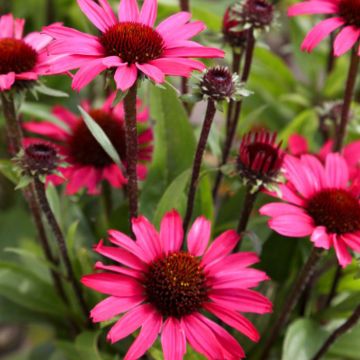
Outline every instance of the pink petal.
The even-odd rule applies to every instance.
[[[337,13],[339,9],[337,4],[331,2],[311,0],[312,1],[308,1],[295,4],[289,7],[288,12],[288,16],[294,16],[312,14],[332,14]]]
[[[98,2],[103,9],[105,13],[107,21],[110,25],[110,23],[114,25],[115,24],[117,23],[117,19],[112,8],[108,2],[107,0],[98,0]]]
[[[120,3],[118,16],[119,14],[119,20],[122,22],[138,22],[139,18],[139,10],[138,5],[136,0],[121,0]]]
[[[332,153],[327,155],[326,160],[325,166],[326,180],[326,185],[331,188],[346,188],[349,180],[349,174],[348,167],[343,157],[337,153]]]
[[[100,31],[104,32],[110,27],[116,23],[113,17],[109,16],[105,10],[92,0],[77,0],[79,6],[82,11],[88,18]]]
[[[112,327],[107,336],[107,340],[114,343],[126,337],[132,333],[140,327],[154,312],[153,307],[149,304],[144,304],[132,309],[128,312]]]
[[[151,256],[146,252],[134,241],[126,235],[121,232],[114,230],[109,230],[110,240],[112,243],[117,245],[123,248],[127,251],[133,254],[146,263],[151,261]]]
[[[72,127],[76,126],[78,122],[78,117],[66,108],[59,105],[55,105],[52,110],[52,114],[59,118],[60,119],[69,126]]]
[[[160,229],[160,238],[161,246],[165,254],[176,252],[180,250],[183,240],[183,228],[181,216],[179,214],[176,210],[172,210],[166,214],[163,218],[161,222]]]
[[[220,50],[216,48],[207,47],[203,46],[198,46],[200,47],[183,47],[168,49],[165,50],[163,54],[164,57],[189,57],[210,58],[223,58],[225,54],[224,51]]]
[[[300,215],[300,214],[294,215],[296,214],[290,214],[288,215],[284,215],[275,217],[268,222],[270,228],[282,235],[292,237],[302,237],[310,235],[314,229],[313,222],[312,218],[305,214]]]
[[[220,235],[213,241],[203,257],[202,264],[207,265],[215,264],[217,262],[223,259],[223,258],[231,253],[239,241],[240,237],[234,230],[228,230]]]
[[[25,42],[37,51],[39,51],[46,47],[52,41],[52,37],[48,35],[36,32],[32,32],[32,33],[27,34],[25,38],[24,39]]]
[[[226,307],[215,303],[205,303],[204,306],[205,309],[212,313],[228,325],[234,328],[241,333],[248,337],[253,341],[258,342],[260,336],[257,330],[251,322],[246,318],[242,315],[237,312]]]
[[[307,35],[304,40],[301,47],[303,51],[311,52],[322,40],[332,32],[344,24],[344,21],[340,18],[333,17],[335,18],[328,18],[330,19],[323,20],[314,27],[312,29]]]
[[[314,244],[315,246],[319,248],[330,249],[331,245],[331,239],[329,235],[328,235],[325,227],[323,226],[317,226],[314,230],[311,236],[311,240]]]
[[[113,272],[124,275],[132,277],[136,279],[143,279],[143,273],[137,270],[131,269],[123,266],[113,265],[106,265],[101,262],[102,261],[97,261],[94,266],[95,270],[103,270]]]
[[[23,32],[25,23],[25,19],[15,19],[14,22],[14,37],[17,39],[21,39],[23,35]],[[1,26],[0,24],[0,28],[1,30]]]
[[[270,301],[263,295],[255,291],[247,289],[217,289],[219,290],[210,291],[209,298],[213,301],[230,309],[236,310],[241,312],[245,312],[261,314],[267,313],[272,311],[272,305]]]
[[[144,252],[147,252],[152,259],[156,258],[163,253],[160,244],[159,234],[151,223],[145,217],[141,216],[140,217],[132,219],[132,228],[137,240],[137,244],[142,248]]]
[[[107,321],[111,319],[119,314],[130,310],[141,303],[145,299],[141,296],[123,297],[118,297],[110,296],[105,299],[96,305],[91,311],[90,316],[93,322],[98,322]]]
[[[38,74],[34,72],[26,72],[22,73],[16,73],[15,75],[15,79],[18,80],[29,80],[27,81],[33,80],[37,80],[38,78]]]
[[[317,191],[319,191],[326,186],[324,165],[323,167],[323,165],[318,158],[312,155],[307,155],[307,154],[301,156],[301,161],[305,166],[311,170],[312,174],[309,174],[313,183],[314,189]]]
[[[353,234],[345,234],[341,236],[341,238],[346,244],[348,246],[358,253],[360,253],[360,233],[355,233]]]
[[[117,274],[107,273],[96,273],[94,274],[86,275],[81,278],[82,284],[92,289],[101,293],[118,297],[141,296],[143,292],[143,288],[136,281],[129,277]]]
[[[120,58],[117,56],[110,56],[104,59],[103,60],[103,64],[107,66],[108,68],[113,67],[126,66],[126,64],[122,62]]]
[[[164,39],[165,40],[173,37],[176,36],[176,30],[185,24],[190,20],[191,16],[192,15],[188,12],[179,12],[173,15],[172,15],[164,20],[157,26],[156,30]]]
[[[14,19],[12,14],[7,14],[0,17],[0,38],[12,38],[14,35]]]
[[[289,137],[288,144],[289,150],[292,155],[297,156],[307,153],[308,153],[308,143],[306,139],[302,136],[297,134],[294,134]]]
[[[136,63],[136,67],[146,75],[152,79],[155,83],[163,83],[165,79],[165,75],[164,74],[160,69],[153,65],[149,64],[140,64]]]
[[[291,183],[287,183],[289,184],[279,184],[280,198],[291,203],[299,206],[303,206],[304,205],[304,201],[301,197],[297,195],[291,185]]]
[[[201,21],[196,21],[189,23],[185,24],[177,29],[175,34],[174,32],[173,34],[175,39],[178,40],[186,40],[191,38],[195,36],[199,33],[206,29],[206,28],[205,24]]]
[[[194,314],[186,316],[181,319],[181,327],[184,329],[186,337],[190,345],[198,352],[204,355],[209,359],[220,359],[222,354],[221,347],[216,338],[214,334],[209,327],[205,324],[196,316]]]
[[[358,40],[360,35],[360,29],[354,26],[345,26],[336,37],[334,43],[334,52],[335,56],[340,56],[342,55],[352,48]]]
[[[15,81],[15,73],[13,72],[11,72],[5,75],[0,75],[0,91],[2,91],[9,90],[14,83]]]
[[[37,121],[33,121],[35,122],[27,122],[23,124],[23,127],[26,131],[45,136],[52,139],[60,141],[67,141],[69,138],[69,134],[64,131],[63,129],[56,125],[52,123],[44,121],[43,122]]]
[[[294,215],[298,214],[300,215],[305,214],[305,212],[302,208],[289,204],[277,202],[278,203],[269,203],[265,205],[259,209],[259,213],[262,215],[273,217],[282,216],[285,214],[294,214]]]
[[[197,218],[191,227],[188,233],[187,238],[188,249],[191,254],[195,256],[202,256],[204,253],[209,241],[211,233],[211,222],[203,216]]]
[[[121,248],[104,246],[102,240],[94,247],[94,251],[119,263],[134,269],[142,271],[146,270],[146,266],[138,257],[131,253]]]
[[[260,261],[260,260],[257,254],[253,252],[243,252],[239,253],[232,254],[224,258],[220,261],[213,262],[208,265],[205,265],[205,269],[210,275],[214,275],[224,267],[233,266],[238,269],[244,268]]]
[[[164,356],[164,360],[182,360],[186,352],[186,339],[184,331],[182,328],[179,320],[170,316],[165,322],[162,331],[161,340]]]
[[[147,318],[143,324],[140,332],[137,336],[135,340],[129,349],[124,359],[125,360],[135,360],[141,358],[145,353],[153,344],[157,338],[161,328],[162,324],[162,317],[158,312],[154,310]]]
[[[120,188],[128,182],[121,170],[116,164],[113,164],[103,169],[103,178],[107,180],[112,186],[116,188]]]
[[[149,64],[156,66],[159,69],[166,75],[181,76],[188,77],[193,70],[203,71],[205,69],[205,65],[198,61],[190,59],[176,58],[162,58],[151,61]]]
[[[128,90],[135,82],[137,79],[137,70],[136,66],[133,64],[129,66],[119,66],[116,71],[115,74],[114,78],[117,86],[117,89],[124,91]],[[123,1],[121,2],[125,1],[127,0],[121,0]]]
[[[103,63],[103,59],[98,59],[90,61],[85,65],[84,65],[80,68],[76,74],[73,79],[72,86],[73,89],[79,91],[88,84],[99,74],[106,69],[106,67]]]
[[[151,27],[153,27],[154,24],[156,19],[157,13],[157,0],[145,0],[142,7],[139,19],[140,22]]]
[[[333,233],[332,238],[337,258],[341,267],[345,268],[346,266],[352,262],[352,257],[348,251],[345,243],[338,235],[334,234]]]

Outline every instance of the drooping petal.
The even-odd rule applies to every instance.
[[[0,75],[0,90],[2,91],[9,90],[14,83],[15,81],[15,73],[13,72],[11,72],[5,75]]]
[[[114,78],[117,86],[117,89],[124,91],[128,90],[135,82],[137,78],[137,70],[136,66],[133,64],[129,66],[119,66],[116,71],[115,74]],[[121,0],[124,1],[126,0]]]
[[[162,330],[161,341],[162,346],[164,355],[164,360],[182,360],[186,352],[186,340],[185,333],[183,329],[179,320],[173,317],[169,317],[165,322]]]
[[[336,37],[334,43],[334,52],[335,56],[340,56],[347,52],[348,51],[355,45],[359,38],[360,34],[360,29],[354,26],[345,26]]]
[[[148,63],[155,66],[159,69],[165,74],[168,75],[179,76],[183,76],[188,77],[193,70],[204,71],[205,65],[199,61],[190,59],[176,58],[159,58]]]
[[[77,72],[73,79],[72,86],[73,89],[79,91],[88,84],[99,74],[106,69],[106,67],[103,63],[103,59],[97,59],[95,60],[89,61],[87,64],[82,66]]]
[[[211,222],[202,216],[196,219],[191,227],[187,236],[187,242],[189,251],[192,255],[197,256],[202,256],[204,253],[209,241],[211,233]]]
[[[292,214],[296,215],[299,214],[301,215],[305,213],[303,209],[299,207],[289,204],[277,202],[278,203],[269,203],[263,206],[259,209],[259,213],[262,215],[274,217],[281,216],[285,214]]]
[[[346,244],[344,243],[339,235],[333,234],[332,237],[336,255],[340,265],[344,268],[349,264],[352,262],[352,257],[346,247]]]
[[[360,232],[356,233],[350,234],[345,234],[341,236],[341,238],[346,244],[348,246],[358,253],[360,253]]]
[[[31,121],[23,124],[23,126],[26,131],[45,136],[48,138],[53,139],[59,141],[64,141],[68,140],[69,136],[69,134],[64,131],[65,130],[56,125],[52,123],[44,121],[44,122],[35,121]]]
[[[304,51],[310,52],[327,36],[332,32],[337,29],[345,23],[341,18],[333,17],[335,18],[330,18],[322,21],[312,28],[312,29],[306,36],[300,48]]]
[[[163,83],[165,78],[165,76],[163,72],[157,67],[153,65],[149,64],[138,64],[137,62],[136,66],[137,68],[150,78],[156,83]]]
[[[153,314],[155,310],[153,308],[150,304],[145,304],[137,306],[128,312],[122,317],[116,323],[110,330],[106,338],[112,343],[114,343],[126,337],[132,333],[136,330]]]
[[[162,220],[160,227],[160,238],[161,246],[165,254],[179,251],[181,247],[183,240],[183,229],[181,216],[179,214],[176,210],[172,210],[165,215]]]
[[[312,218],[305,214],[291,214],[287,215],[278,216],[272,219],[268,222],[270,228],[282,235],[292,237],[300,237],[307,236],[311,234],[314,228],[313,222]]]
[[[143,279],[143,273],[137,270],[122,266],[116,265],[106,265],[101,262],[102,261],[97,261],[95,264],[95,270],[103,270],[113,272],[124,275],[132,277],[135,279]]]
[[[138,22],[139,18],[139,10],[137,2],[137,0],[122,0],[120,1],[119,10],[119,21],[122,22]]]
[[[154,24],[156,19],[157,13],[157,9],[158,5],[157,4],[157,0],[145,0],[143,4],[139,18],[140,22],[151,27],[153,27]]]
[[[317,226],[314,230],[311,236],[311,240],[315,245],[317,247],[326,249],[329,250],[332,244],[331,242],[331,238],[327,233],[326,228],[323,226]]]
[[[93,322],[98,322],[107,321],[120,314],[121,313],[128,311],[137,306],[144,300],[144,296],[119,297],[110,296],[105,299],[99,303],[92,309],[90,313],[90,318],[91,316]]]
[[[136,360],[142,357],[145,353],[153,344],[157,338],[162,324],[162,317],[157,311],[153,310],[153,311],[147,318],[144,322],[141,328],[140,332],[126,354],[124,360]]]

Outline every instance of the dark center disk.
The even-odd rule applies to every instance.
[[[360,28],[360,0],[341,0],[339,4],[339,14],[345,21],[347,26],[348,25],[352,25],[356,27]]]
[[[188,253],[181,252],[171,254],[164,258],[154,261],[150,266],[144,284],[146,290],[147,300],[156,307],[163,316],[171,316],[179,318],[199,310],[206,299],[207,301],[207,288],[205,282],[205,276],[201,267],[198,259]]]
[[[160,58],[164,49],[164,42],[160,34],[150,27],[143,24],[128,22],[118,23],[110,28],[101,36],[100,41],[104,48],[108,56],[119,56],[123,61],[129,64],[137,63],[142,64]]]
[[[342,234],[354,232],[360,230],[360,205],[357,198],[346,190],[338,189],[326,189],[314,195],[307,203],[307,211],[314,221],[317,226],[325,226],[330,233]]]
[[[31,71],[35,67],[37,60],[37,53],[32,47],[28,45],[22,40],[10,38],[4,38],[0,40],[0,74],[6,74],[10,72],[21,73]]]
[[[70,154],[75,160],[77,162],[82,165],[89,165],[100,168],[107,166],[113,163],[113,161],[107,154],[88,129],[84,121],[81,120],[75,130],[69,144]],[[125,130],[123,124],[121,123],[108,113],[107,113],[102,110],[93,110],[88,113],[95,120],[105,133],[117,151],[122,161],[126,161],[126,149]]]

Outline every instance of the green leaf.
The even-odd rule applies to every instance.
[[[153,160],[140,198],[140,212],[151,219],[154,217],[154,210],[159,202],[169,184],[187,169],[191,168],[195,151],[196,144],[193,130],[189,122],[187,114],[175,91],[166,84],[166,91],[151,85],[150,102],[151,117],[156,121],[154,131],[155,139]]]
[[[54,89],[48,87],[42,83],[41,84],[34,87],[34,89],[35,91],[49,96],[56,97],[69,97],[69,94],[66,93],[58,90]]]
[[[89,114],[80,106],[78,106],[82,116],[89,130],[96,140],[101,146],[103,149],[118,166],[123,170],[123,166],[120,159],[119,155],[106,134],[103,130]]]
[[[82,333],[76,338],[75,343],[76,348],[79,354],[79,358],[81,359],[94,360],[101,360],[101,357],[99,352],[97,342],[98,344],[98,339],[100,332],[93,332],[87,331]]]
[[[17,173],[14,169],[14,164],[10,161],[12,160],[2,159],[0,161],[0,173],[1,173],[8,179],[15,184],[17,184],[19,181],[19,177]]]
[[[296,360],[310,360],[319,349],[327,337],[327,332],[321,328],[319,324],[309,319],[298,319],[290,325],[287,331],[283,345],[282,360],[287,360],[291,359]]]

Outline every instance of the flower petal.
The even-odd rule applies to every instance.
[[[172,210],[165,215],[162,220],[160,227],[160,238],[161,246],[165,254],[169,254],[170,253],[180,251],[183,240],[183,229],[181,216],[179,214],[176,210]]]
[[[211,222],[203,216],[197,218],[191,227],[189,232],[187,238],[188,249],[191,254],[195,256],[202,256],[204,253],[209,241],[211,233]]]
[[[331,245],[331,238],[327,233],[326,228],[323,226],[317,226],[314,230],[311,236],[311,240],[314,244],[315,246],[319,248],[330,249]]]
[[[118,12],[120,22],[138,22],[139,18],[139,10],[138,5],[136,0],[122,0],[120,1],[119,10],[119,14]]]
[[[137,70],[136,66],[133,64],[129,66],[119,66],[116,71],[115,74],[114,78],[117,86],[117,89],[124,91],[128,90],[135,82],[137,79]],[[124,1],[126,0],[121,0]]]
[[[348,167],[344,159],[340,154],[336,153],[327,154],[325,166],[326,180],[326,185],[331,188],[346,188],[349,180],[349,174]]]
[[[269,203],[263,206],[259,209],[259,213],[262,215],[273,217],[282,216],[285,214],[301,214],[299,215],[305,214],[304,210],[302,208],[289,204],[279,202],[275,202],[273,203]]]
[[[107,68],[103,63],[103,59],[97,59],[95,60],[90,60],[87,64],[82,66],[77,72],[73,79],[72,84],[72,88],[75,90],[79,91],[88,84],[99,74]]]
[[[193,70],[203,71],[205,69],[205,65],[199,61],[190,59],[176,58],[159,58],[148,63],[155,66],[159,69],[166,75],[181,76],[188,77]]]
[[[340,56],[342,55],[352,48],[358,40],[360,35],[360,29],[354,26],[345,26],[336,37],[334,43],[334,52],[335,56]]]
[[[312,1],[301,2],[293,5],[288,8],[288,16],[293,16],[313,14],[333,14],[338,12],[338,6],[337,4],[325,1],[321,1],[311,0]]]
[[[350,234],[345,234],[341,236],[341,237],[346,244],[348,246],[358,253],[360,253],[360,232],[356,233]]]
[[[162,346],[164,355],[164,360],[182,360],[186,352],[186,340],[185,333],[181,326],[180,322],[177,318],[169,317],[165,322],[162,330],[161,341]]]
[[[136,67],[146,75],[152,79],[155,83],[163,83],[165,79],[165,75],[164,74],[160,69],[153,65],[149,64],[140,64],[136,63]]]
[[[282,235],[292,237],[302,237],[307,236],[311,234],[314,228],[313,222],[312,218],[305,214],[291,214],[287,215],[278,216],[272,219],[268,222],[270,228]]]
[[[14,19],[12,14],[7,14],[0,17],[0,38],[12,38],[14,35]]]
[[[14,83],[15,81],[15,73],[13,72],[11,72],[5,75],[0,75],[0,91],[2,91],[9,90]]]
[[[154,24],[156,19],[157,13],[157,9],[158,5],[157,4],[157,0],[145,0],[142,6],[142,7],[139,19],[140,22],[151,27],[153,27]]]
[[[341,237],[333,233],[332,238],[337,258],[341,267],[345,268],[346,266],[352,262],[352,257],[348,251],[345,243],[341,238]]]

